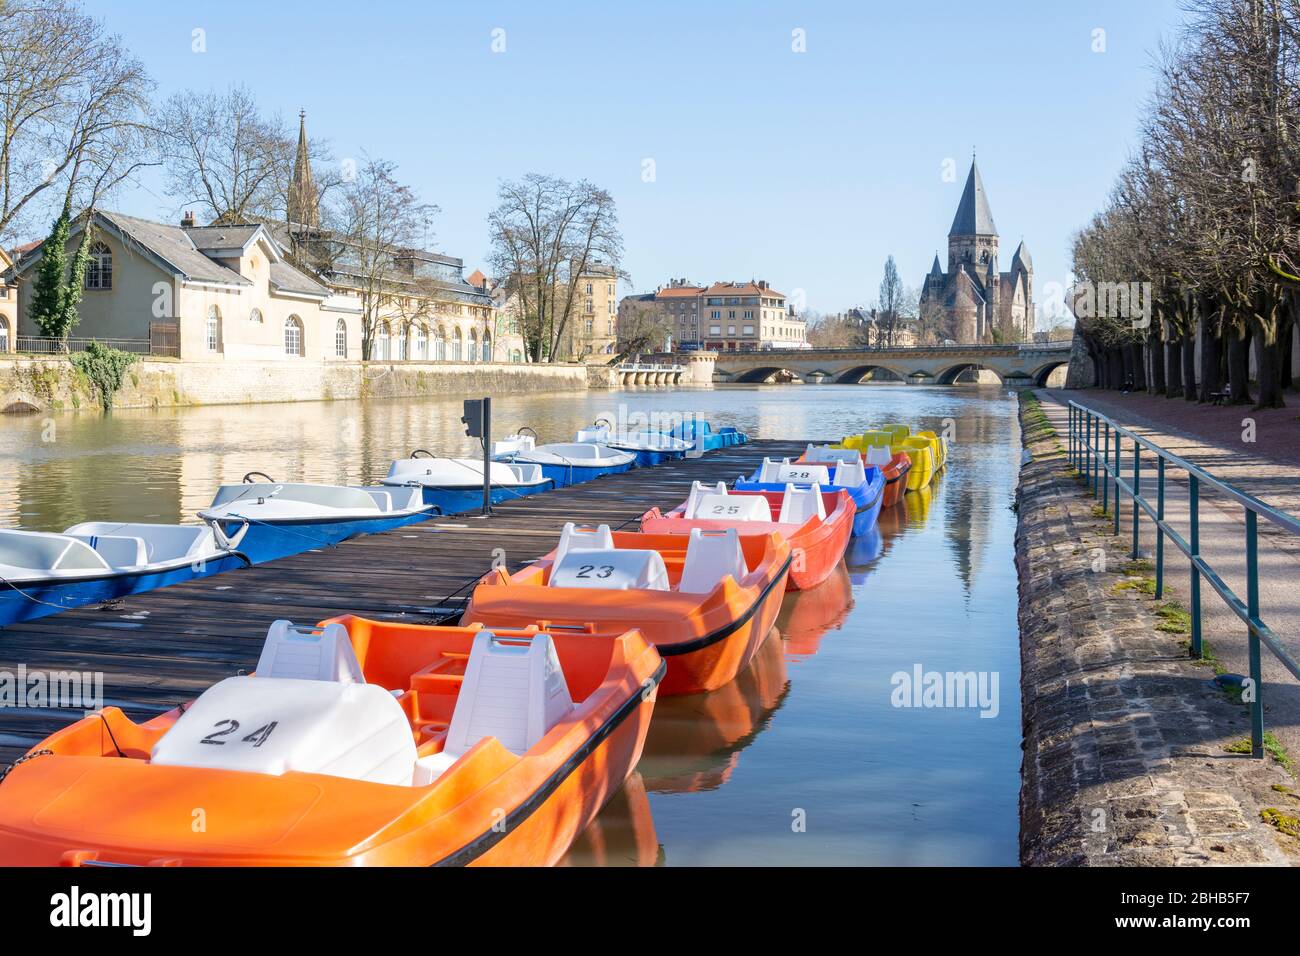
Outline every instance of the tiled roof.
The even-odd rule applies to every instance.
[[[322,297],[326,297],[330,294],[329,289],[306,274],[286,262],[281,261],[271,263],[270,270],[270,282],[278,290]]]
[[[712,284],[705,292],[706,295],[759,295],[785,298],[784,294],[771,288],[761,288],[753,282],[739,283],[720,283]]]
[[[977,165],[973,160],[963,191],[962,198],[948,236],[968,236],[973,235],[996,236],[997,232]]]
[[[197,249],[183,228],[150,221],[114,212],[98,212],[98,216],[114,227],[128,240],[136,243],[172,267],[186,279],[249,286],[251,281],[212,260]]]

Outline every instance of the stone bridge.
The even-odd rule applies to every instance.
[[[759,383],[785,372],[806,383],[855,384],[864,381],[896,381],[901,383],[953,385],[964,373],[991,372],[1007,386],[1042,386],[1053,371],[1070,363],[1070,345],[1069,341],[1036,345],[963,345],[869,350],[847,349],[773,350],[717,353],[714,381],[737,383]]]

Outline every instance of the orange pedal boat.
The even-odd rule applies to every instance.
[[[694,528],[713,530],[733,528],[743,535],[779,533],[789,542],[794,556],[789,574],[788,590],[804,590],[816,587],[828,578],[841,561],[851,536],[856,507],[851,496],[844,490],[822,491],[818,486],[802,487],[787,485],[785,491],[729,491],[722,482],[709,486],[697,481],[692,483],[692,489],[686,502],[666,514],[655,507],[641,518],[641,531],[650,534],[688,534]]]
[[[878,467],[884,476],[885,484],[882,500],[882,509],[891,507],[903,500],[907,490],[908,474],[912,467],[912,461],[908,454],[902,451],[886,455],[870,448],[865,452],[859,449],[824,445],[809,445],[798,461],[802,463],[831,465],[840,460],[851,460],[855,454],[865,465]]]
[[[793,557],[789,543],[780,534],[739,535],[735,529],[711,531],[696,528],[688,535],[611,532],[607,525],[585,529],[568,522],[554,551],[512,575],[495,568],[476,585],[461,621],[489,627],[522,627],[535,622],[543,630],[609,637],[636,628],[660,651],[668,668],[658,692],[663,695],[698,693],[725,685],[747,665],[773,625],[781,605]]]
[[[36,746],[0,785],[0,860],[11,865],[404,865],[461,864],[546,865],[555,864],[628,776],[640,757],[664,665],[656,650],[634,629],[603,639],[579,633],[409,625],[342,617],[307,630],[278,620],[270,630],[255,676],[226,678],[186,706],[137,725],[112,706],[57,732]]]

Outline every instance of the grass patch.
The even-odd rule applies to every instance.
[[[1293,760],[1272,732],[1265,731],[1263,738],[1264,751],[1290,775],[1295,776],[1295,768]],[[1253,750],[1251,738],[1244,738],[1239,741],[1226,745],[1223,749],[1227,752],[1237,754],[1251,754]],[[1279,792],[1291,793],[1289,789],[1284,787]],[[1279,785],[1274,785],[1274,789],[1278,790]]]
[[[1276,808],[1268,807],[1261,810],[1261,817],[1264,822],[1272,826],[1280,832],[1293,837],[1300,839],[1300,819]]]
[[[1155,571],[1155,567],[1153,562],[1147,559],[1135,559],[1129,561],[1122,565],[1120,570],[1125,574],[1130,575],[1142,574]]]
[[[1157,626],[1157,630],[1168,633],[1185,634],[1190,633],[1192,621],[1190,613],[1178,602],[1173,600],[1162,603],[1156,610],[1157,616],[1161,618],[1161,622]]]
[[[1095,518],[1106,518],[1110,517],[1110,512],[1104,507],[1100,505],[1094,505],[1092,509],[1092,516]]]
[[[1154,595],[1155,591],[1155,581],[1154,577],[1127,577],[1114,584],[1114,590],[1119,591],[1137,591],[1149,595]]]
[[[1056,430],[1045,415],[1037,398],[1031,394],[1021,393],[1021,402],[1023,442],[1027,445],[1058,437]],[[1061,448],[1058,442],[1057,449]]]

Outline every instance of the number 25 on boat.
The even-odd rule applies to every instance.
[[[784,595],[792,560],[791,545],[778,533],[740,535],[735,528],[716,530],[692,529],[688,535],[612,532],[606,524],[593,528],[566,524],[556,550],[512,575],[495,568],[475,588],[461,623],[497,627],[523,627],[534,623],[546,630],[608,636],[636,627],[667,661],[667,673],[659,689],[665,695],[697,693],[722,687],[748,664],[774,623]]]

